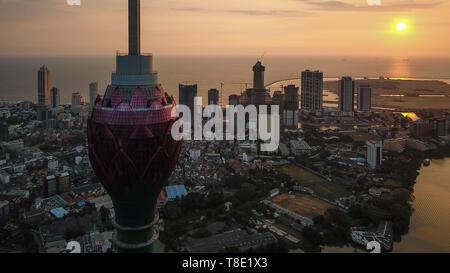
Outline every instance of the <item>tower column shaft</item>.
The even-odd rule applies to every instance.
[[[136,55],[140,55],[140,4],[140,0],[129,0],[129,55],[133,56]]]

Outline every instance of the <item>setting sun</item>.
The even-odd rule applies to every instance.
[[[408,25],[404,22],[399,22],[396,26],[397,31],[402,31],[406,30],[407,26]]]

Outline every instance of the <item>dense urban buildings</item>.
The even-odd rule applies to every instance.
[[[365,112],[370,112],[371,110],[371,104],[372,98],[371,100],[372,92],[371,87],[367,85],[360,85],[358,91],[358,111]]]
[[[302,110],[315,113],[316,112],[321,112],[323,109],[323,73],[318,71],[313,71],[307,70],[302,72],[302,76],[301,77],[302,81],[301,90],[301,108]]]
[[[38,105],[50,105],[50,79],[51,81],[50,74],[50,70],[44,65],[43,65],[38,72]]]
[[[351,77],[342,77],[339,83],[339,110],[344,113],[351,113],[354,111],[355,91],[355,83]]]

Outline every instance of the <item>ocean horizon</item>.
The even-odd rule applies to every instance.
[[[61,103],[70,103],[72,92],[79,92],[88,99],[89,82],[99,82],[99,92],[103,93],[110,82],[111,72],[115,70],[115,55],[110,56],[0,56],[0,100],[12,102],[22,100],[37,101],[37,72],[44,63],[51,71],[51,86],[61,89]],[[266,84],[285,79],[299,78],[302,71],[309,69],[322,71],[325,78],[337,78],[342,76],[363,77],[419,78],[430,79],[450,79],[450,57],[412,57],[408,58],[392,57],[360,57],[332,56],[267,56],[262,58],[262,64],[266,66],[265,79]],[[166,91],[178,99],[178,84],[198,84],[198,94],[206,102],[207,91],[212,88],[220,89],[223,82],[223,101],[227,103],[229,94],[240,94],[247,86],[252,86],[252,67],[259,58],[247,56],[154,56],[154,68],[158,73],[158,79]]]

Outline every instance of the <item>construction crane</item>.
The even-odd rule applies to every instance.
[[[248,85],[252,83],[242,82],[238,82],[240,83],[233,83],[231,84],[235,85],[239,84],[240,86],[241,95],[243,92],[243,85],[245,85],[245,89],[248,89]]]
[[[220,96],[220,103],[219,103],[221,108],[223,108],[223,89],[224,83],[221,82],[220,85],[221,85]]]

